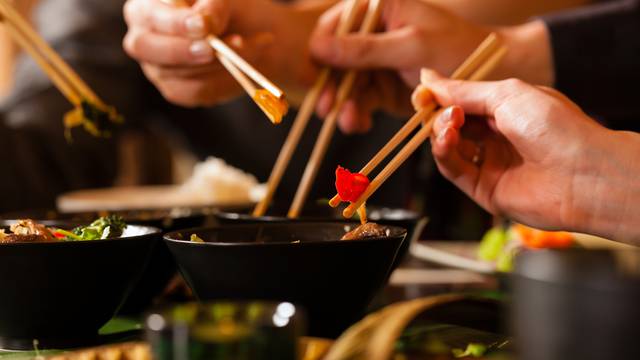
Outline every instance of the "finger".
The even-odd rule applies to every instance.
[[[431,91],[435,97],[437,102],[443,106],[457,105],[463,108],[465,113],[470,114],[488,116],[493,116],[497,108],[507,102],[511,97],[538,91],[535,87],[517,79],[511,79],[494,82],[485,82],[452,80],[444,78],[432,70],[423,69],[421,72],[421,83]]]
[[[412,94],[411,99],[412,104],[415,110],[418,111],[432,104],[434,100],[434,98],[430,90],[424,85],[420,84],[416,88]]]
[[[371,34],[349,34],[341,37],[337,37],[330,34],[314,33],[310,45],[311,54],[319,61],[335,67],[348,68],[363,68],[386,67],[396,68],[405,66],[415,53],[416,49],[416,39],[415,28],[405,27],[390,32]]]
[[[460,107],[456,106],[452,106],[438,116],[434,122],[433,129],[434,134],[439,134],[445,129],[450,127],[456,130],[460,130],[465,122],[464,112]]]
[[[154,69],[152,73],[154,77],[159,79],[178,78],[183,78],[187,79],[192,78],[199,78],[211,76],[215,74],[222,75],[226,73],[226,69],[218,62],[209,64],[192,66],[164,66],[154,65],[147,63],[142,63],[146,66],[151,67]]]
[[[204,64],[213,61],[215,55],[213,50],[205,40],[192,40],[185,38],[160,34],[151,32],[136,28],[132,28],[126,34],[123,41],[123,46],[127,53],[140,62],[146,62],[161,65],[187,65]]]
[[[338,128],[345,134],[354,134],[358,132],[359,128],[359,116],[357,105],[355,101],[349,98],[343,105],[339,112],[338,117]]]
[[[470,162],[464,159],[459,152],[460,136],[459,130],[453,127],[446,127],[432,137],[432,153],[440,172],[462,190],[468,194],[472,194],[479,173],[479,169]],[[451,107],[440,114],[439,116],[450,117]]]
[[[192,7],[193,10],[204,17],[209,32],[213,34],[218,35],[222,33],[226,30],[230,20],[232,9],[232,2],[238,0],[197,0]]]
[[[336,86],[334,80],[330,80],[327,84],[319,97],[316,105],[316,109],[317,115],[321,118],[325,118],[330,112],[333,105],[336,94]]]
[[[241,89],[235,80],[228,73],[215,73],[210,75],[197,78],[183,78],[183,77],[159,79],[154,72],[157,68],[143,64],[142,68],[145,74],[155,85],[166,100],[172,103],[185,107],[208,106],[216,104],[234,97],[241,93]]]
[[[161,34],[198,38],[204,37],[209,30],[208,25],[204,17],[193,8],[167,4],[159,0],[129,0],[124,7],[124,14],[125,20],[130,27],[139,26]]]

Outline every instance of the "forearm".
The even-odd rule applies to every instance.
[[[494,73],[494,77],[501,79],[515,77],[523,80],[532,84],[547,86],[553,86],[555,76],[553,64],[553,58],[548,30],[543,22],[539,20],[536,20],[528,23],[516,26],[504,27],[497,29],[507,48],[507,53],[498,68]]]
[[[518,1],[508,0],[422,0],[443,7],[456,14],[474,22],[490,25],[512,25],[519,24],[534,16],[554,11],[589,4],[594,0],[523,0]]]
[[[574,228],[581,232],[597,234],[611,239],[640,246],[640,178],[640,134],[636,133],[607,130],[603,130],[602,135],[593,138],[584,157],[584,164],[581,168],[585,170],[581,176],[585,186],[576,186],[574,190],[575,208],[578,215],[575,220]]]
[[[309,39],[319,17],[338,1],[335,0],[318,0],[314,1],[303,1],[288,5],[278,5],[273,28],[276,43],[271,48],[274,67],[273,74],[274,79],[286,89],[289,96],[295,98],[297,94],[305,93],[304,91],[314,79],[315,67],[310,58],[308,48]]]

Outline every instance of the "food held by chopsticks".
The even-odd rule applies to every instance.
[[[110,126],[124,122],[122,116],[118,114],[114,108],[106,105],[98,97],[71,67],[63,60],[13,7],[8,0],[0,0],[0,22],[4,23],[8,32],[16,42],[20,46],[34,59],[65,97],[74,105],[75,109],[66,114],[64,118],[65,135],[69,141],[71,137],[70,130],[74,127],[82,126],[87,132],[97,137],[107,137],[111,135]]]
[[[253,98],[254,102],[258,105],[267,116],[273,124],[277,124],[281,123],[283,117],[287,114],[289,106],[288,102],[283,98],[278,98],[266,89],[259,89],[255,91]]]
[[[72,128],[82,126],[87,132],[96,137],[110,137],[112,124],[120,124],[124,122],[124,118],[118,113],[114,107],[93,103],[87,100],[82,100],[80,106],[76,106],[76,108],[66,113],[63,121],[65,129],[65,136],[69,142],[72,138],[70,132]]]
[[[336,180],[335,184],[338,195],[341,201],[356,202],[362,194],[366,190],[370,183],[369,179],[364,175],[360,173],[351,173],[348,169],[338,166],[336,170]],[[366,208],[365,203],[357,209],[362,225],[367,222]]]

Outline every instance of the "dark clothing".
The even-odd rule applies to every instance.
[[[272,126],[251,100],[244,97],[225,105],[213,108],[185,109],[168,104],[145,78],[136,63],[125,54],[120,44],[127,29],[121,16],[124,1],[82,0],[43,0],[37,10],[35,21],[39,30],[53,46],[106,102],[115,106],[127,119],[126,130],[148,133],[150,128],[180,138],[201,159],[211,155],[221,157],[232,165],[256,175],[261,182],[266,181],[295,115],[291,114],[277,127]],[[27,208],[53,206],[55,197],[63,192],[83,188],[108,186],[113,183],[117,170],[117,139],[103,140],[93,138],[79,130],[74,132],[74,144],[66,144],[63,137],[62,117],[71,107],[29,57],[22,56],[16,70],[16,87],[10,97],[0,105],[0,140],[4,146],[0,156],[4,169],[0,182],[1,197],[0,211]],[[363,136],[346,136],[336,133],[308,202],[334,195],[334,172],[337,164],[359,170],[401,125],[400,121],[377,116],[373,132]],[[316,118],[310,122],[298,149],[276,195],[276,201],[286,205],[291,201],[321,124]],[[376,195],[371,203],[399,207],[407,204],[410,185],[409,165],[404,165]]]
[[[631,128],[640,129],[637,122],[640,118],[640,91],[638,87],[640,83],[640,0],[625,0],[601,3],[548,16],[543,18],[549,28],[553,53],[556,78],[555,87],[568,96],[589,113],[604,120],[608,125],[620,128]],[[624,124],[623,120],[635,119]]]

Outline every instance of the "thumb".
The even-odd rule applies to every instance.
[[[218,35],[224,32],[227,28],[231,16],[232,6],[232,0],[198,0],[193,4],[192,9],[203,16],[209,30],[213,35]]]
[[[421,81],[422,89],[427,88],[441,106],[449,106],[456,105],[461,107],[465,113],[475,115],[493,117],[497,108],[509,102],[513,95],[526,94],[539,91],[534,86],[527,84],[520,80],[512,79],[490,82],[452,80],[443,77],[434,71],[426,69],[423,69],[421,73]]]

